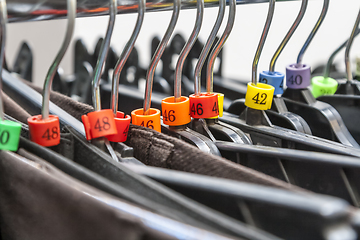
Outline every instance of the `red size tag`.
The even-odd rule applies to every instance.
[[[117,130],[117,134],[107,136],[107,139],[112,142],[124,142],[127,140],[128,132],[130,125],[131,117],[128,115],[126,115],[122,112],[118,111],[116,117],[117,118],[114,118]]]
[[[82,116],[82,121],[84,125],[86,135],[86,139],[89,140],[96,138],[117,134],[117,131],[113,113],[112,110],[108,109],[104,109],[104,110],[95,111]]]
[[[59,144],[60,142],[60,127],[59,120],[58,116],[54,115],[50,115],[46,120],[42,119],[42,115],[37,115],[31,117],[27,119],[28,124],[30,133],[30,140],[40,145],[48,147],[49,146],[54,146]]]
[[[215,117],[219,115],[218,98],[218,94],[214,93],[201,93],[198,97],[197,95],[193,94],[189,96],[190,102],[190,111],[191,117],[197,119],[204,118],[208,118]]]

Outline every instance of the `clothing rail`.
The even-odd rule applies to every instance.
[[[8,17],[8,21],[11,22],[37,21],[64,18],[67,12],[66,0],[7,0]],[[81,17],[105,15],[109,13],[109,0],[77,0],[77,17]],[[147,7],[146,11],[148,12],[172,10],[173,0],[147,0]],[[138,0],[118,0],[118,14],[137,12],[137,8]],[[196,8],[196,1],[182,0],[182,9]],[[248,4],[268,2],[268,0],[236,0],[237,4]],[[205,0],[205,7],[212,7],[217,6],[219,0]],[[291,1],[297,1],[295,0],[279,0],[276,2]]]

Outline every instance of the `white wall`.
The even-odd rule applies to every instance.
[[[250,79],[252,62],[266,17],[268,4],[261,4],[243,5],[237,6],[236,19],[233,31],[225,45],[223,73],[225,77]],[[59,49],[65,32],[66,20],[54,20],[46,22],[14,23],[8,25],[6,51],[8,63],[12,66],[16,54],[22,41],[26,40],[32,48],[34,53],[34,79],[37,85],[41,85],[49,67]],[[349,36],[360,7],[360,0],[331,0],[327,17],[304,57],[304,63],[314,65],[325,62],[333,50]],[[259,71],[268,70],[269,60],[296,17],[301,3],[297,2],[281,2],[277,3],[272,25],[259,64]],[[314,25],[321,11],[323,1],[309,1],[307,11],[301,24],[279,59],[276,66],[276,71],[285,71],[285,64],[294,63],[300,49]],[[141,62],[145,67],[150,62],[150,41],[155,34],[162,36],[166,29],[171,16],[171,12],[146,13],[142,30],[136,44],[141,58]],[[105,34],[108,16],[77,19],[74,39],[82,38],[89,48],[93,49],[99,37]],[[118,15],[111,45],[119,53],[130,35],[136,20],[136,13],[126,15]],[[187,36],[191,33],[195,19],[196,9],[181,11],[177,26],[175,31]],[[204,42],[210,32],[217,15],[217,8],[206,8],[204,18],[204,23],[199,38]],[[72,71],[72,51],[68,51],[61,65],[69,75]],[[356,55],[360,55],[360,38],[354,41],[351,55],[353,61]],[[336,60],[343,67],[344,52],[343,50]],[[223,30],[226,22],[225,20],[221,30]]]

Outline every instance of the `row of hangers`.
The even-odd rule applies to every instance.
[[[246,107],[246,100],[238,100],[232,103],[221,119],[193,119],[187,128],[190,117],[179,125],[171,126],[171,120],[180,117],[172,114],[171,108],[167,110],[167,115],[163,115],[162,130],[163,132],[181,139],[209,153],[226,156],[233,161],[239,161],[239,155],[229,152],[221,154],[222,150],[217,147],[218,141],[224,141],[250,145],[256,149],[256,145],[333,153],[354,156],[359,156],[358,144],[349,133],[340,116],[331,105],[315,100],[308,89],[295,90],[288,87],[284,94],[289,93],[287,98],[275,97],[272,109],[264,111]],[[115,20],[110,15],[109,26],[105,39],[102,44],[98,60],[94,72],[93,88],[92,92],[95,109],[101,109],[101,102],[99,84],[101,73],[99,69],[103,67],[106,57],[106,51],[109,47],[112,28]],[[171,34],[180,9],[174,8],[171,23],[154,56],[147,75],[147,84],[144,106],[149,109],[151,94],[151,83],[156,65],[159,61]],[[203,10],[203,5],[198,4],[197,9],[198,17],[191,37],[180,55],[176,70],[175,96],[181,96],[181,66],[195,41],[200,30]],[[218,18],[195,68],[195,91],[200,92],[200,76],[202,66],[218,31],[225,11],[225,3],[220,2]],[[210,56],[207,68],[207,91],[211,93],[212,80],[211,71],[216,58],[232,29],[235,13],[235,3],[229,3],[230,12],[227,27]],[[144,15],[144,5],[139,5],[139,11],[138,20],[133,35],[122,53],[114,72],[113,79],[119,79],[122,69],[139,33]],[[264,82],[263,74],[272,75],[276,60],[302,19],[308,2],[303,0],[299,14],[292,27],[284,39],[271,62],[270,72],[263,72],[260,78],[260,82]],[[253,85],[257,80],[256,67],[271,21],[275,2],[270,2],[268,19],[254,60],[253,71]],[[300,62],[306,49],[325,17],[329,2],[325,0],[322,13],[316,25],[298,57]],[[107,114],[101,123],[96,118],[90,131],[99,130],[98,132],[107,132],[108,122],[112,117],[106,109]],[[111,103],[113,113],[117,112],[118,95],[118,81],[113,81]],[[119,115],[118,121],[127,121],[119,130],[122,136],[122,141],[126,141],[126,135],[130,121],[130,116]],[[58,56],[51,70],[48,75],[44,89],[50,89],[51,75],[54,75],[61,56]],[[34,130],[42,133],[39,140],[50,139],[54,136],[59,136],[56,131],[50,132],[51,128],[46,128],[46,132]],[[155,126],[154,122],[157,122],[156,130],[160,130],[160,120],[158,118],[148,121],[139,121],[139,125],[147,126],[151,128]],[[49,109],[46,103],[48,98],[48,91],[44,91],[42,110],[44,120]],[[262,107],[261,101],[266,101],[255,92],[255,97],[249,100]],[[310,67],[306,65],[306,74],[303,78],[310,82]],[[276,72],[274,81],[282,81],[284,75]],[[73,26],[67,29],[66,43],[68,44],[70,38],[69,34],[72,30]],[[191,114],[203,112],[202,108],[195,108]],[[140,109],[138,118],[146,118],[146,115],[142,115]],[[157,118],[159,117],[160,111],[154,110]],[[88,141],[92,138],[87,128]],[[188,115],[189,109],[180,111]],[[281,92],[282,88],[277,88],[277,95]],[[315,114],[319,115],[318,119],[311,116]],[[276,165],[283,167],[280,160]],[[324,139],[335,141],[343,144],[338,144]],[[290,180],[284,172],[284,179]],[[73,25],[74,19],[67,24]],[[108,142],[107,147],[112,151]],[[52,128],[60,129],[57,126]],[[287,111],[288,107],[292,111]],[[240,114],[238,118],[235,114]],[[170,122],[170,126],[165,124]],[[107,135],[98,135],[102,137]],[[269,106],[265,106],[264,110]]]
[[[357,183],[358,159],[360,157],[359,138],[354,116],[358,110],[358,81],[352,79],[352,72],[349,65],[349,52],[360,22],[360,12],[346,47],[347,81],[339,81],[329,78],[329,67],[323,76],[312,79],[312,90],[309,89],[311,82],[310,65],[302,64],[302,59],[308,46],[325,18],[330,0],[324,0],[322,13],[298,56],[297,63],[286,66],[287,89],[283,89],[284,74],[274,70],[277,59],[301,21],[308,3],[307,0],[302,0],[301,8],[295,22],[283,40],[270,63],[269,71],[262,71],[258,81],[257,66],[269,30],[275,6],[275,0],[269,0],[269,12],[252,67],[252,82],[247,84],[247,92],[239,92],[245,99],[236,100],[229,105],[227,111],[222,111],[224,94],[213,93],[215,80],[213,76],[214,62],[230,34],[234,23],[236,2],[229,1],[229,13],[225,30],[211,49],[224,17],[226,1],[220,0],[217,21],[198,58],[197,65],[194,67],[194,94],[188,98],[182,95],[182,67],[192,47],[194,45],[201,28],[205,2],[197,0],[197,17],[193,32],[180,53],[174,74],[174,96],[161,99],[152,92],[155,71],[174,30],[179,15],[182,1],[174,0],[173,13],[169,26],[155,51],[146,75],[146,86],[143,107],[131,112],[131,116],[118,111],[119,105],[121,110],[124,102],[138,104],[143,96],[137,88],[119,84],[119,79],[139,33],[145,15],[145,0],[138,1],[138,18],[133,33],[114,67],[112,80],[101,85],[101,74],[106,62],[117,9],[117,1],[110,1],[110,17],[106,35],[102,41],[95,67],[84,61],[81,66],[92,76],[90,88],[94,111],[82,116],[83,124],[66,112],[50,102],[51,85],[73,34],[76,11],[76,1],[68,0],[68,26],[63,44],[46,77],[42,96],[17,78],[4,71],[2,75],[3,90],[29,112],[35,113],[41,110],[41,114],[28,119],[31,141],[49,148],[60,144],[60,129],[67,125],[74,129],[74,134],[86,136],[86,139],[96,145],[105,145],[103,150],[108,152],[115,163],[122,162],[134,157],[115,153],[127,147],[122,142],[126,141],[131,118],[132,124],[150,128],[190,143],[204,152],[224,157],[234,162],[315,192],[343,198],[356,207],[360,204],[358,195],[359,187]],[[209,194],[206,189],[212,184],[212,190],[219,201],[227,201],[231,197],[245,201],[258,197],[256,200],[268,206],[279,206],[282,211],[297,209],[300,216],[309,218],[315,215],[319,221],[324,221],[325,217],[313,210],[302,208],[298,205],[289,206],[276,200],[282,193],[270,193],[275,195],[266,202],[260,195],[269,196],[265,189],[251,194],[245,185],[242,189],[220,181],[212,182],[208,179],[182,177],[180,173],[167,172],[166,170],[145,168],[133,158],[131,170],[175,187],[177,185],[191,186],[195,181],[197,190]],[[17,151],[22,125],[14,121],[5,120],[2,104],[0,104],[0,145],[2,150]],[[6,18],[6,1],[1,1],[1,26],[2,36],[0,56],[2,62],[4,60]],[[206,61],[206,92],[201,89],[201,73]],[[234,235],[255,239],[257,236],[238,229]],[[321,234],[323,228],[315,227],[308,232],[317,232],[321,237],[331,239]],[[253,215],[265,222],[259,211],[252,210]],[[312,201],[314,209],[327,201]],[[160,110],[150,107],[153,104],[162,107],[162,118],[160,118]],[[221,186],[229,186],[228,192],[221,193]],[[178,173],[178,182],[170,179]],[[334,221],[330,215],[324,223]],[[231,215],[230,206],[224,214]],[[191,195],[187,189],[180,193]],[[206,202],[205,198],[196,199],[201,202]],[[240,191],[235,197],[231,192]],[[110,104],[111,109],[103,109]],[[281,229],[273,230],[277,234]],[[216,81],[221,82],[220,76]],[[265,227],[267,231],[271,226]]]

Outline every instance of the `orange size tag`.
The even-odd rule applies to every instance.
[[[150,114],[148,115],[143,115],[144,111],[142,107],[141,109],[137,109],[132,111],[131,114],[132,124],[145,127],[156,130],[156,131],[161,132],[160,115],[160,110],[156,109],[150,108]]]
[[[48,147],[58,145],[60,142],[60,127],[59,120],[58,116],[54,115],[50,115],[46,120],[42,119],[42,115],[37,115],[31,117],[27,119],[28,124],[30,133],[30,140],[40,145]]]
[[[163,123],[170,126],[177,126],[184,125],[190,122],[191,121],[190,112],[190,102],[188,97],[183,97],[185,96],[180,97],[179,101],[175,102],[174,101],[174,96],[166,98],[165,97],[162,101],[161,105],[162,109]]]
[[[95,111],[82,116],[82,121],[84,125],[86,135],[86,139],[89,140],[96,138],[117,134],[117,131],[113,113],[112,110],[108,109],[104,109],[104,110]]]
[[[107,139],[112,142],[124,142],[127,140],[128,132],[130,124],[131,118],[129,115],[126,115],[122,112],[118,111],[116,117],[117,118],[114,118],[116,126],[117,132],[117,134],[107,136]]]
[[[193,94],[189,96],[190,100],[190,111],[191,117],[196,118],[194,119],[205,118],[210,118],[215,117],[219,115],[218,98],[218,94],[214,93],[201,93],[198,97],[194,94]]]

